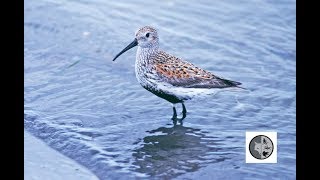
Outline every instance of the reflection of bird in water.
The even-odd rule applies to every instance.
[[[202,69],[196,66],[191,63],[171,55],[159,49],[159,37],[157,31],[152,27],[146,26],[141,28],[136,32],[134,41],[126,47],[114,57],[113,61],[123,53],[132,48],[138,46],[136,57],[136,64],[135,66],[136,76],[140,84],[146,89],[156,95],[172,103],[173,105],[173,115],[172,119],[177,119],[181,122],[186,116],[187,111],[183,101],[202,95],[214,94],[217,89],[232,88],[237,88],[241,83],[219,77],[208,71]],[[183,117],[180,119],[177,118],[177,114],[175,106],[178,102],[182,104],[182,113]]]
[[[133,156],[136,161],[132,164],[137,167],[135,171],[149,175],[164,178],[171,178],[189,172],[195,171],[209,163],[215,163],[223,161],[227,158],[227,153],[221,153],[222,149],[218,146],[223,144],[217,139],[215,137],[207,136],[201,130],[178,125],[170,128],[165,127],[161,127],[155,130],[149,131],[150,135],[143,138],[142,146],[134,151]]]

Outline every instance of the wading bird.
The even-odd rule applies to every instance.
[[[145,26],[136,31],[134,41],[131,43],[115,56],[113,60],[114,62],[121,54],[138,45],[136,56],[135,69],[136,78],[143,87],[157,96],[166,100],[173,104],[173,115],[172,120],[176,121],[179,120],[181,124],[186,115],[187,111],[185,106],[184,101],[203,94],[209,94],[218,89],[235,87],[240,88],[241,83],[219,77],[211,73],[196,66],[191,63],[169,54],[159,49],[159,37],[155,28],[149,26]],[[175,106],[178,102],[182,104],[182,118],[177,118],[177,114]]]

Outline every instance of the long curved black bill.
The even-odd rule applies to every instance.
[[[138,42],[136,38],[135,38],[133,42],[132,42],[119,53],[114,57],[113,61],[114,61],[122,54],[132,48],[138,45]]]

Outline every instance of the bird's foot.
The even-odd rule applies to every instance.
[[[173,115],[171,119],[172,119],[174,126],[176,126],[178,121],[180,125],[183,125],[183,118],[184,120],[186,116],[186,112],[187,112],[185,107],[184,104],[182,104],[183,108],[182,114],[182,118],[178,118],[177,115],[176,109],[177,108],[173,107]]]

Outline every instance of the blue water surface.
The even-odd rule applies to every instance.
[[[296,14],[295,0],[228,0],[224,1],[200,0],[181,1],[175,0],[154,1],[104,0],[26,0],[24,10],[24,121],[25,129],[44,141],[50,146],[86,167],[101,179],[126,179],[130,178],[153,179],[295,179],[296,170]],[[135,31],[144,25],[151,25],[158,29],[160,40],[160,47],[169,53],[189,61],[222,77],[240,82],[251,91],[235,92],[225,92],[211,98],[187,101],[188,114],[182,126],[173,126],[171,121],[172,107],[170,103],[153,95],[141,87],[135,78],[134,64],[136,48],[124,53],[116,62],[110,61],[118,52],[133,40]],[[278,131],[278,164],[245,164],[245,131]]]

